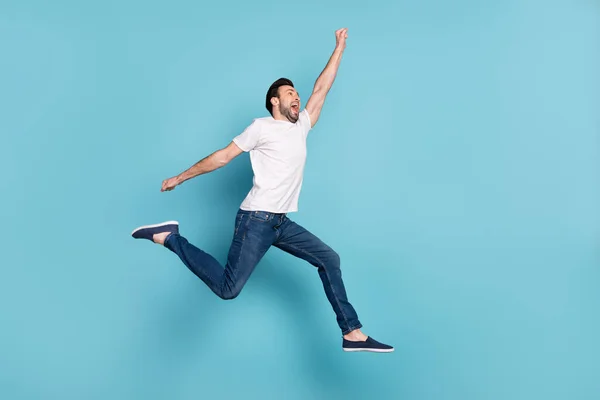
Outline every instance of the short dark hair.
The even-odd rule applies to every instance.
[[[294,85],[290,79],[284,78],[280,78],[272,83],[267,92],[266,99],[266,107],[270,114],[273,115],[273,110],[272,112],[273,107],[270,101],[272,97],[277,97],[279,87],[287,85],[294,87]]]

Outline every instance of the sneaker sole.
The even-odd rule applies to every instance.
[[[394,351],[396,349],[379,349],[359,348],[343,348],[343,351],[348,352],[368,352],[385,353],[389,353]]]
[[[141,226],[133,230],[131,234],[132,235],[141,230],[150,228],[154,228],[162,226],[171,225],[175,225],[179,226],[179,222],[177,221],[167,221],[165,222],[156,224]]]

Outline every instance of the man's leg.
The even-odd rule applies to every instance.
[[[390,352],[395,351],[393,347],[379,342],[361,332],[362,325],[355,310],[348,300],[340,268],[340,257],[336,252],[314,235],[285,216],[281,224],[277,229],[277,237],[273,245],[295,256],[307,261],[316,267],[323,284],[327,297],[336,315],[338,324],[342,332],[343,338],[342,346],[344,351],[352,352],[357,351],[382,352]]]
[[[282,250],[308,262],[317,268],[320,277],[327,297],[336,315],[337,322],[344,336],[362,327],[355,310],[348,300],[340,267],[340,258],[337,253],[317,237],[301,226],[286,217],[278,230],[278,236],[273,245]]]
[[[168,249],[177,254],[184,264],[218,296],[223,299],[233,299],[237,297],[258,263],[271,246],[275,236],[275,231],[259,221],[250,217],[250,213],[239,211],[236,217],[234,233],[226,264],[224,267],[211,255],[193,245],[184,237],[179,234],[178,230],[154,235],[153,241],[163,245]]]

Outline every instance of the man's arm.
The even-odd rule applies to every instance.
[[[163,181],[161,191],[170,191],[182,183],[199,175],[206,174],[224,166],[243,152],[233,141],[228,146],[216,151],[199,161],[188,169],[177,176],[167,179]]]
[[[310,116],[311,124],[313,127],[319,118],[325,99],[335,79],[342,57],[346,44],[347,32],[347,28],[336,30],[336,47],[326,66],[316,81],[311,95],[307,103],[306,108]]]

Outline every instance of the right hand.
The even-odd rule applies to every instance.
[[[335,31],[336,41],[336,47],[340,48],[341,50],[345,49],[346,45],[347,34],[348,28],[343,28]]]
[[[164,180],[162,184],[161,192],[173,190],[176,186],[180,184],[179,178],[177,176]]]

